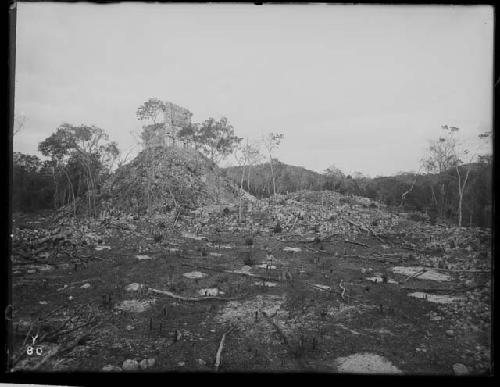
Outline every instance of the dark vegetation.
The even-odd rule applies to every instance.
[[[402,173],[392,176],[371,178],[363,176],[354,177],[342,174],[332,175],[325,173],[321,174],[301,167],[288,165],[273,159],[277,193],[285,193],[306,190],[320,191],[327,190],[338,192],[344,195],[352,195],[363,196],[408,211],[426,212],[433,221],[447,221],[456,224],[458,197],[456,187],[456,172],[452,169],[436,174],[425,174]],[[464,198],[464,226],[491,227],[492,190],[491,181],[492,171],[490,162],[485,162],[472,164],[468,185]],[[248,192],[259,198],[269,197],[273,193],[271,173],[268,164],[261,164],[252,168],[249,179],[247,174],[244,179],[243,186]],[[239,183],[242,167],[234,166],[226,169],[229,176]],[[413,188],[403,199],[402,195],[412,187],[413,180],[415,182]]]
[[[443,218],[453,222],[457,216],[457,193],[455,187],[455,172],[451,170],[435,175],[418,175],[412,191],[402,201],[402,195],[410,188],[415,175],[410,173],[377,178],[344,176],[334,177],[308,170],[302,167],[291,166],[274,160],[277,193],[284,193],[305,190],[321,191],[330,190],[346,195],[356,195],[370,198],[391,206],[402,206],[403,210],[428,212],[432,219],[437,219],[441,212]],[[72,195],[66,186],[68,181],[62,166],[48,160],[42,161],[39,157],[15,152],[13,159],[13,211],[29,212],[57,207],[63,204],[71,203]],[[464,198],[464,226],[491,227],[492,188],[491,184],[492,168],[490,163],[483,162],[474,164],[470,174],[469,185]],[[258,198],[269,197],[272,193],[272,179],[268,164],[261,164],[252,168],[249,180],[246,175],[243,184],[244,189]],[[70,161],[66,167],[76,199],[87,195],[86,176],[82,166],[75,161]],[[242,167],[227,167],[226,174],[239,184]],[[100,188],[100,181],[96,188]]]

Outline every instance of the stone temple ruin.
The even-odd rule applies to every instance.
[[[177,134],[182,128],[191,125],[191,118],[193,114],[187,109],[171,102],[164,102],[163,121],[164,126],[155,128],[154,133],[148,140],[147,143],[147,147],[166,146],[176,146],[178,141]],[[184,142],[184,147],[188,147],[188,144]]]

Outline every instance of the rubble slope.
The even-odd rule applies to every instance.
[[[146,212],[149,204],[152,211],[156,213],[167,213],[177,206],[188,209],[194,209],[200,206],[218,203],[227,204],[237,203],[239,189],[212,161],[193,149],[184,149],[172,147],[159,147],[143,150],[134,160],[118,169],[105,184],[103,190],[103,195],[110,207],[124,211],[142,214]],[[255,199],[250,195],[245,193],[245,200],[251,200]]]

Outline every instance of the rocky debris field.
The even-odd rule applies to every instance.
[[[238,189],[232,181],[212,162],[204,156],[192,149],[181,149],[172,146],[167,148],[159,147],[144,150],[131,162],[120,167],[106,182],[101,192],[102,210],[112,213],[116,210],[139,214],[144,214],[149,208],[149,213],[158,213],[165,214],[176,208],[182,208],[195,209],[202,205],[213,204],[219,198],[225,202],[237,202]],[[252,195],[246,194],[247,199]]]
[[[46,214],[35,216],[16,216],[12,240],[12,305],[9,315],[12,325],[11,370],[128,372],[189,371],[229,372],[234,371],[304,371],[362,373],[491,375],[491,231],[486,229],[448,227],[415,220],[407,214],[398,214],[369,199],[343,196],[335,193],[305,191],[259,201],[245,200],[241,221],[238,206],[209,204],[190,211],[149,216],[128,215],[118,210],[96,219],[74,219]]]

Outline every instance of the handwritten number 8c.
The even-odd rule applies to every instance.
[[[33,348],[32,346],[28,346],[27,349],[27,354],[31,356],[32,354],[33,356]]]

